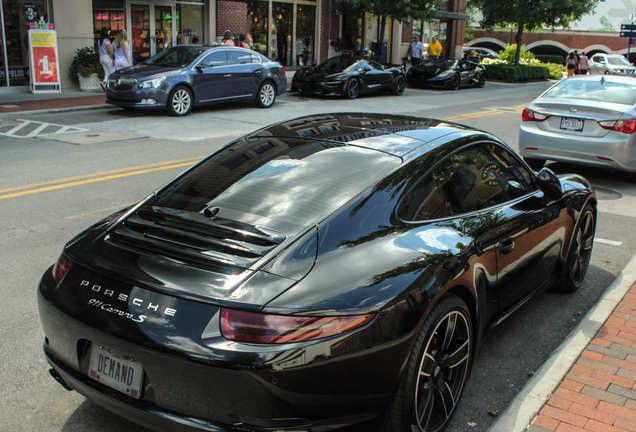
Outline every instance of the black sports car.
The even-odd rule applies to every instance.
[[[383,91],[390,92],[395,95],[402,95],[407,84],[403,67],[396,65],[383,65],[374,61],[355,56],[340,55],[329,59],[317,66],[302,68],[295,73],[292,80],[292,90],[302,93],[345,96],[351,99],[355,99],[360,95]]]
[[[452,60],[424,59],[419,65],[411,67],[407,73],[407,81],[410,86],[417,87],[428,87],[436,89],[451,89],[456,90],[464,86],[484,87],[486,80],[485,71],[484,67],[477,63],[465,60]]]
[[[158,430],[255,431],[325,431],[373,419],[385,421],[386,431],[438,431],[447,423],[458,402],[477,346],[487,331],[539,291],[556,284],[562,291],[576,291],[586,275],[594,240],[597,198],[589,183],[578,175],[557,176],[546,168],[535,174],[509,147],[490,134],[444,121],[386,114],[341,113],[309,116],[274,124],[228,144],[133,207],[104,219],[69,241],[56,264],[43,275],[38,292],[39,311],[45,335],[44,351],[53,376],[61,383],[124,417]]]
[[[277,96],[286,92],[287,82],[284,68],[278,63],[272,61],[260,54],[247,49],[222,45],[218,46],[182,45],[165,49],[137,66],[121,69],[109,75],[106,96],[107,103],[127,108],[154,109],[165,109],[170,115],[181,116],[187,115],[194,106],[232,102],[254,102],[258,107],[267,108],[273,105]]]

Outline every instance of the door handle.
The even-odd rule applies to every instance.
[[[507,239],[503,241],[502,241],[499,247],[500,255],[504,256],[510,253],[514,248],[515,244],[513,240],[511,239]]]
[[[227,78],[231,77],[231,74],[225,74],[224,77]]]
[[[257,70],[255,71],[254,72],[254,73],[259,74],[263,73],[262,72],[261,70]]]

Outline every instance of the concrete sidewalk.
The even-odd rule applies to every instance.
[[[607,290],[605,294],[571,334],[551,356],[492,426],[488,432],[582,432],[636,432],[636,255]],[[46,111],[58,111],[107,107],[103,92],[83,92],[70,90],[57,94],[32,94],[28,93],[0,94],[0,114],[7,113]]]

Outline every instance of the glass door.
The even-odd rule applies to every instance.
[[[174,44],[174,9],[172,5],[166,4],[137,4],[129,4],[130,11],[128,15],[130,18],[130,32],[129,39],[131,39],[133,64],[138,64],[160,51]]]

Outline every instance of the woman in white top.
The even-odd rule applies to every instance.
[[[108,37],[108,30],[104,28],[101,31],[100,35],[100,39],[98,42],[98,51],[100,59],[100,62],[104,71],[104,78],[100,84],[103,89],[106,90],[106,85],[109,74],[112,73],[114,66],[114,56],[113,47]]]
[[[126,31],[123,29],[120,30],[116,39],[113,45],[114,47],[114,58],[113,63],[115,71],[132,65],[130,60],[129,53],[129,44],[128,44]]]

